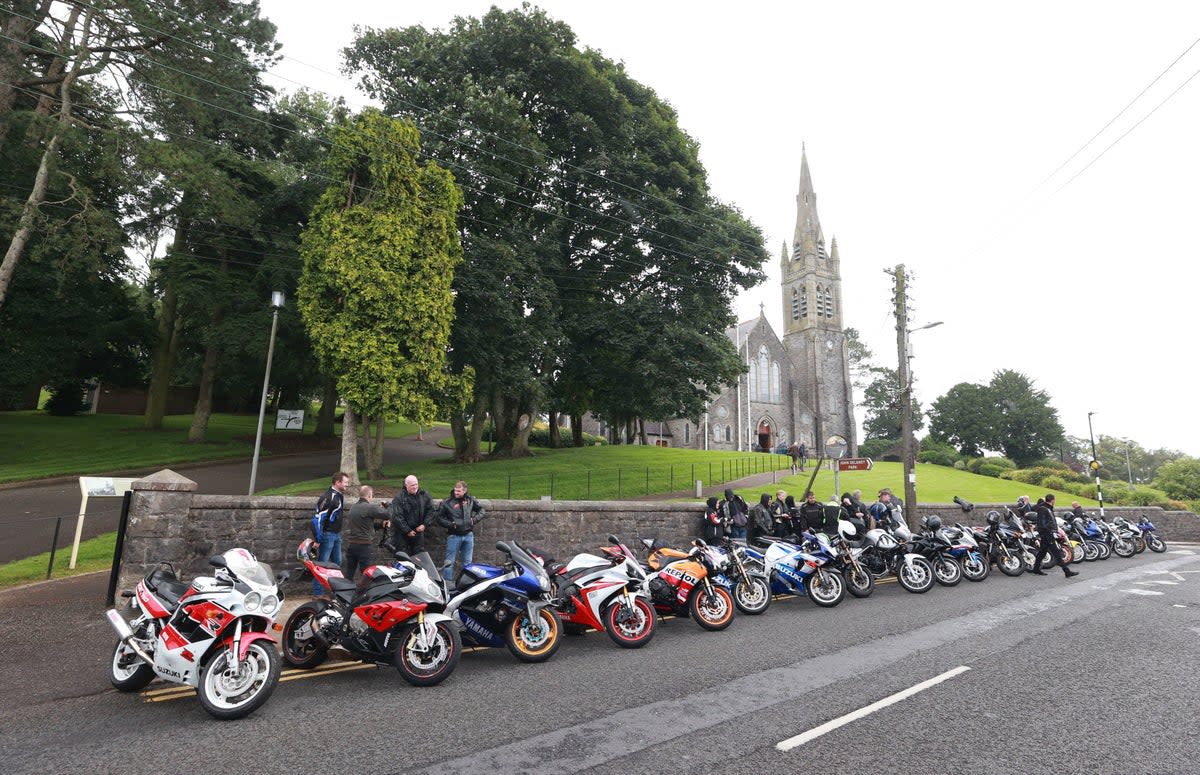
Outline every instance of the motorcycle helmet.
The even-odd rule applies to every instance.
[[[307,560],[312,561],[317,561],[319,556],[319,545],[311,538],[306,538],[298,547],[296,556],[299,561],[303,562]]]
[[[935,515],[930,515],[922,518],[921,522],[922,528],[932,531],[936,531],[942,527],[942,522],[939,516]]]
[[[986,520],[989,525],[995,525],[999,524],[1000,520],[1000,515],[998,511],[993,510],[988,512]]]

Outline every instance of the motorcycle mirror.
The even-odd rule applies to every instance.
[[[495,548],[499,551],[506,554],[510,554],[510,549],[508,545],[503,541],[496,541]]]
[[[281,571],[276,574],[276,579],[277,585],[281,585],[285,583],[289,580],[291,575],[290,571],[284,570],[286,571]]]
[[[215,555],[210,557],[208,561],[209,565],[214,567],[221,568],[227,567],[227,562],[223,555]]]
[[[608,541],[613,544],[619,544],[620,540],[613,534],[609,533],[607,537]]]

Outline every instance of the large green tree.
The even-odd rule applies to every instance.
[[[673,358],[670,395],[625,392],[630,401],[603,409],[608,414],[650,415],[671,405],[694,406],[693,384],[711,392],[739,368],[723,330],[733,322],[728,302],[738,290],[761,280],[761,235],[736,212],[711,199],[695,143],[680,130],[673,109],[600,53],[577,48],[570,28],[527,6],[516,12],[493,9],[480,19],[456,19],[447,32],[414,28],[364,31],[346,53],[347,66],[388,113],[409,118],[423,130],[423,149],[455,174],[466,198],[461,221],[465,263],[457,275],[451,361],[455,369],[475,369],[474,397],[466,411],[451,416],[459,460],[478,460],[483,420],[495,419],[497,455],[526,455],[530,421],[543,409],[568,412],[577,417],[595,406],[598,380],[613,382],[645,369],[659,337],[689,328],[689,336],[706,340],[700,358]],[[630,317],[653,308],[658,326],[641,325]]]
[[[982,455],[984,450],[990,447],[998,414],[986,386],[964,382],[956,385],[932,402],[929,412],[930,420],[930,434],[936,438],[954,445],[964,455],[977,456]]]
[[[438,397],[454,392],[446,366],[447,346],[454,309],[451,281],[462,256],[454,218],[462,200],[450,174],[431,162],[421,164],[419,137],[414,127],[370,109],[334,132],[328,163],[329,185],[318,202],[302,238],[303,271],[298,292],[300,311],[324,371],[337,375],[337,388],[347,405],[343,434],[342,469],[357,479],[356,418],[363,417],[367,424],[369,477],[382,477],[382,434],[384,422],[402,415],[427,424],[433,418]]]
[[[1167,463],[1160,467],[1153,481],[1153,486],[1163,491],[1171,498],[1182,500],[1200,500],[1200,459],[1188,457],[1181,457]]]
[[[1014,370],[998,370],[987,385],[961,383],[936,400],[931,409],[931,432],[936,438],[955,444],[963,454],[977,455],[986,450],[999,451],[1022,466],[1030,465],[1057,451],[1065,436],[1056,411],[1050,404],[1050,396],[1044,391],[1037,389],[1030,377]]]
[[[871,380],[866,384],[862,406],[864,412],[863,427],[865,440],[878,439],[898,440],[901,436],[900,390],[897,370],[885,367],[869,367],[868,371],[872,376]],[[919,402],[914,398],[912,402],[913,431],[920,430],[924,425],[923,411]]]

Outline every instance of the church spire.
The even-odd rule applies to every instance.
[[[830,260],[835,262],[839,260],[839,256],[836,237],[835,235],[831,240],[830,251]]]
[[[796,198],[797,206],[797,216],[793,241],[792,260],[810,261],[819,258],[826,258],[824,241],[816,206],[816,196],[813,186],[805,149],[802,144],[802,157],[800,187]]]

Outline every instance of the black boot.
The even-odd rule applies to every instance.
[[[1064,577],[1069,578],[1080,574],[1078,573],[1080,572],[1072,570],[1064,565]]]

